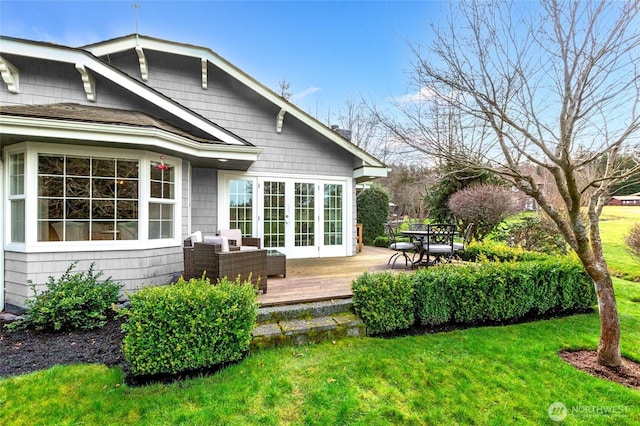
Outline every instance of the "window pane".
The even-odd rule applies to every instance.
[[[42,198],[38,198],[38,219],[64,219],[64,202],[62,199]]]
[[[65,227],[65,241],[89,241],[89,226],[88,222],[80,222],[74,221],[72,222],[66,222]]]
[[[161,217],[160,212],[161,214],[161,211],[160,204],[154,203],[150,203],[149,206],[149,218],[153,220],[159,220]]]
[[[115,169],[115,160],[111,159],[99,158],[94,158],[92,161],[93,164],[92,169],[92,176],[111,177],[115,177],[116,170]]]
[[[151,198],[155,198],[160,199],[162,198],[162,183],[158,181],[152,181],[150,184],[150,192]]]
[[[88,198],[90,194],[90,178],[85,178],[67,177],[66,180],[66,197],[77,197]]]
[[[138,205],[137,201],[118,201],[117,206],[117,219],[138,219]]]
[[[64,157],[60,156],[56,156],[40,155],[38,163],[38,174],[59,175],[64,175]]]
[[[138,182],[130,180],[119,180],[117,183],[117,197],[120,199],[138,199]]]
[[[10,155],[10,164],[9,169],[10,173],[10,195],[20,195],[24,194],[24,153],[17,154]]]
[[[133,178],[138,179],[138,165],[137,161],[121,160],[121,159],[117,161],[117,178]]]
[[[25,242],[25,200],[11,200],[11,242]]]
[[[93,200],[92,203],[92,219],[115,219],[115,200]]]
[[[138,221],[120,221],[117,223],[118,239],[123,240],[138,240]]]
[[[162,194],[163,194],[162,198],[167,199],[174,199],[174,184],[170,183],[164,183],[163,186],[163,190]]]
[[[44,197],[64,197],[64,178],[60,176],[39,176],[38,181],[38,195]]]
[[[91,163],[89,158],[75,157],[66,157],[66,174],[74,176],[89,176],[91,168]]]
[[[92,193],[92,198],[115,198],[115,186],[116,182],[113,178],[109,179],[96,179],[98,178],[92,180],[92,186],[93,184]]]
[[[65,211],[65,215],[66,219],[89,219],[90,207],[89,200],[79,199],[68,199],[65,203],[66,206]]]
[[[62,222],[58,221],[38,221],[38,241],[62,241],[63,234],[62,227]],[[57,229],[60,231],[59,235],[56,229],[56,225],[57,223]]]

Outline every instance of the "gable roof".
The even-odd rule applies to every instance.
[[[88,51],[78,48],[74,48],[53,44],[0,36],[0,53],[73,64],[77,68],[86,68],[110,80],[126,90],[163,109],[174,116],[190,124],[226,144],[252,146],[249,142],[207,119],[123,72],[115,68],[93,55]]]
[[[363,161],[360,168],[365,169],[376,177],[382,176],[379,171],[371,170],[377,168],[384,169],[383,175],[386,176],[386,165],[313,117],[295,105],[291,103],[208,48],[183,43],[179,43],[137,34],[133,34],[81,47],[98,57],[136,49],[149,50],[197,58],[204,60],[225,72],[235,79],[275,105],[281,110],[279,116],[290,114],[315,131]]]
[[[386,165],[313,117],[280,96],[212,51],[208,48],[164,40],[135,34],[122,37],[77,48],[4,36],[0,36],[0,53],[73,64],[86,81],[88,72],[95,73],[205,133],[211,135],[211,141],[218,141],[217,146],[225,145],[238,148],[228,151],[243,155],[243,161],[252,158],[256,159],[261,150],[239,136],[220,126],[113,66],[101,58],[116,53],[135,49],[143,66],[144,49],[202,59],[203,66],[210,63],[276,106],[281,110],[273,120],[279,128],[288,113],[330,142],[340,147],[361,161],[354,169],[353,177],[360,182],[387,175]]]

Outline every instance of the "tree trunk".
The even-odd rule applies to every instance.
[[[620,329],[618,311],[611,277],[606,268],[606,264],[603,266],[599,261],[597,267],[587,269],[591,277],[594,281],[598,301],[599,313],[601,328],[600,339],[597,352],[597,360],[599,364],[611,367],[618,367],[622,364],[620,349]]]

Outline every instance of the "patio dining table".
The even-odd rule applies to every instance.
[[[426,226],[426,229],[406,230],[399,231],[402,235],[408,236],[419,242],[417,246],[419,258],[413,262],[413,267],[434,265],[441,257],[446,256],[450,260],[455,252],[454,245],[454,237],[456,233],[456,229],[455,225],[447,224],[433,224]],[[429,259],[433,254],[434,260]]]

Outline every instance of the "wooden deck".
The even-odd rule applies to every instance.
[[[268,278],[268,294],[259,294],[258,301],[261,306],[272,306],[352,297],[351,282],[365,271],[369,272],[391,270],[387,262],[389,258],[394,252],[385,248],[371,247],[364,246],[362,251],[355,256],[347,257],[303,259],[291,259],[286,262],[287,273],[286,278],[276,276]],[[392,271],[398,272],[406,268],[400,258]]]

